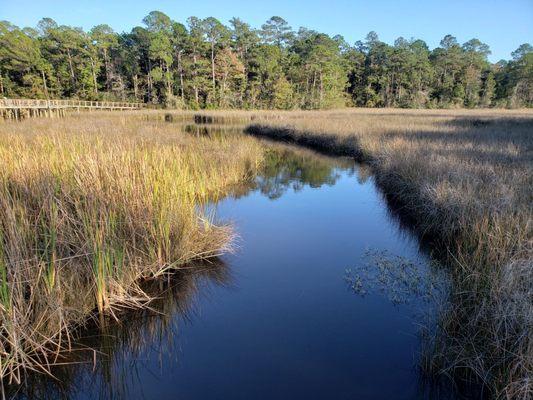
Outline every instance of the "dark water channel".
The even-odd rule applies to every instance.
[[[80,363],[58,370],[56,382],[43,376],[20,391],[38,398],[211,399],[410,399],[453,398],[446,390],[438,389],[424,380],[418,366],[424,342],[420,336],[420,324],[430,324],[445,278],[431,262],[415,236],[402,226],[377,189],[368,168],[348,159],[332,158],[282,145],[274,145],[268,155],[265,169],[253,185],[236,189],[234,194],[215,205],[218,220],[233,222],[240,237],[236,253],[177,274],[171,281],[155,283],[151,290],[161,295],[153,307],[157,312],[138,312],[121,324],[111,324],[103,334],[87,335],[82,344],[99,349],[94,366],[92,352],[80,352]],[[188,127],[189,133],[202,134]]]

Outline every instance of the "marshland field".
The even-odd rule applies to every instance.
[[[533,397],[533,240],[532,231],[533,177],[533,112],[529,110],[411,110],[362,108],[324,111],[181,111],[82,112],[59,119],[32,119],[0,122],[0,373],[6,395],[24,398],[119,398],[183,396],[187,398],[266,398],[285,396],[348,398],[486,398],[527,399]]]

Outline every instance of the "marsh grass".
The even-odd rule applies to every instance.
[[[71,345],[71,332],[91,319],[98,321],[103,315],[118,319],[122,310],[146,306],[154,298],[142,289],[141,282],[162,276],[194,260],[210,258],[232,250],[232,227],[217,225],[210,214],[205,214],[203,205],[226,194],[230,186],[252,177],[262,158],[261,147],[252,138],[193,138],[163,121],[147,119],[145,115],[98,113],[74,115],[60,120],[29,120],[19,123],[0,124],[0,279],[0,375],[6,383],[21,382],[25,372],[32,370],[49,373],[50,368]]]
[[[533,240],[531,224],[533,197],[533,115],[529,110],[508,111],[494,110],[419,110],[380,110],[351,110],[284,114],[280,120],[261,122],[247,127],[247,133],[300,144],[333,154],[350,155],[371,165],[379,187],[400,212],[410,219],[421,236],[435,243],[439,258],[451,267],[453,284],[448,304],[439,317],[439,327],[432,336],[423,363],[424,369],[431,374],[452,377],[460,381],[479,381],[489,388],[495,397],[528,399],[533,396],[533,268]]]
[[[13,385],[6,388],[7,398],[36,398],[45,400],[70,399],[86,393],[87,387],[91,387],[95,398],[108,399],[122,399],[136,397],[137,390],[143,387],[144,383],[138,373],[137,364],[145,362],[147,349],[161,353],[172,351],[176,345],[174,338],[182,327],[180,322],[189,320],[194,317],[199,296],[205,295],[213,286],[223,286],[231,284],[232,278],[229,268],[218,258],[196,262],[192,266],[181,269],[163,279],[144,282],[141,288],[153,299],[147,307],[137,308],[121,316],[121,322],[117,323],[108,315],[104,317],[104,321],[88,325],[73,333],[77,338],[70,352],[61,354],[51,370],[53,377],[41,374],[28,374],[23,386]]]
[[[382,110],[306,112],[212,112],[199,114],[202,123],[213,124],[212,129],[184,133],[172,122],[193,123],[197,112],[142,112],[79,114],[60,120],[35,120],[0,124],[0,233],[0,375],[7,381],[20,382],[26,370],[49,373],[71,347],[71,335],[80,325],[120,317],[123,309],[142,308],[154,300],[142,283],[163,276],[190,261],[212,257],[231,249],[232,230],[227,226],[217,226],[204,204],[232,192],[228,188],[253,176],[264,156],[260,143],[237,135],[218,134],[216,124],[229,122],[249,125],[249,133],[292,142],[336,155],[348,155],[367,162],[385,195],[421,235],[434,243],[439,260],[449,265],[453,284],[447,305],[438,316],[438,329],[429,332],[421,365],[429,375],[449,377],[459,381],[482,381],[497,397],[526,399],[533,395],[533,304],[532,236],[531,232],[533,121],[531,111],[456,110]]]

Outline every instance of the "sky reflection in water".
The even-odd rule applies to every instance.
[[[219,262],[182,272],[170,282],[155,284],[154,292],[164,290],[155,306],[162,314],[136,313],[121,326],[111,325],[106,335],[89,338],[82,342],[112,355],[95,366],[83,364],[57,370],[62,383],[53,384],[43,377],[21,392],[37,394],[42,398],[56,398],[60,395],[78,399],[108,398],[185,399],[267,399],[278,398],[392,399],[435,398],[436,393],[421,383],[417,362],[421,344],[416,323],[432,305],[423,292],[441,279],[435,269],[428,267],[428,258],[421,253],[418,241],[392,217],[367,168],[347,159],[334,159],[276,144],[268,154],[265,170],[252,186],[235,188],[234,195],[216,205],[218,218],[235,224],[240,237],[236,254],[223,257]],[[384,254],[384,267],[369,258],[369,254]],[[402,301],[395,301],[389,289],[400,288]],[[83,351],[79,361],[88,361],[93,358]]]

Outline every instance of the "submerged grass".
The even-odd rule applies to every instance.
[[[145,118],[142,113],[136,114],[80,114],[59,120],[29,120],[19,123],[0,124],[0,369],[0,377],[7,382],[21,382],[24,372],[31,370],[48,373],[61,354],[69,349],[71,332],[88,321],[107,314],[118,319],[118,313],[125,308],[142,307],[153,299],[141,287],[140,282],[160,276],[193,260],[210,258],[231,249],[232,232],[230,227],[216,225],[208,214],[204,214],[202,205],[225,194],[229,186],[250,178],[261,163],[263,150],[253,139],[230,137],[214,140],[182,134],[173,125]]]
[[[529,111],[372,110],[287,113],[279,119],[248,126],[247,133],[292,142],[335,154],[349,155],[369,163],[374,171],[378,185],[403,214],[409,218],[422,236],[433,240],[441,251],[440,257],[452,266],[453,285],[449,304],[440,317],[439,328],[432,338],[423,366],[429,372],[453,377],[459,382],[477,380],[489,387],[495,397],[526,399],[533,397],[533,238],[531,224],[533,197],[533,113]]]

